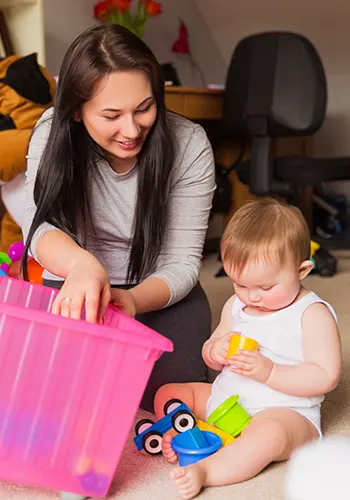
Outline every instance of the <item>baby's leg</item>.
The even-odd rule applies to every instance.
[[[283,408],[263,410],[255,415],[240,437],[228,446],[222,448],[215,454],[193,465],[184,468],[178,467],[171,472],[181,498],[186,499],[192,498],[198,494],[203,486],[218,486],[238,483],[249,479],[255,476],[265,468],[269,463],[288,459],[294,450],[305,443],[318,438],[318,433],[313,424],[301,415],[291,410]]]
[[[154,406],[157,419],[163,418],[164,414],[163,410],[165,403],[171,399],[178,399],[186,404],[198,419],[205,420],[206,405],[211,392],[211,383],[196,383],[168,384],[163,386],[157,391],[154,402]],[[177,455],[171,447],[171,441],[172,439],[170,435],[165,435],[162,442],[162,452],[167,461],[173,464],[177,462]]]
[[[154,402],[155,413],[158,419],[162,418],[164,414],[163,410],[165,403],[171,399],[179,399],[189,407],[196,417],[202,420],[205,420],[206,405],[210,395],[212,384],[197,382],[195,383],[179,383],[167,384],[163,386],[157,391]]]

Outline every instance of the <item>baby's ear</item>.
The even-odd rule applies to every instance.
[[[299,279],[300,281],[304,280],[307,276],[312,270],[314,266],[314,263],[310,260],[304,260],[300,266],[299,271]]]

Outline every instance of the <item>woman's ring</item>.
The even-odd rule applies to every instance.
[[[66,297],[63,299],[63,303],[64,302],[70,303],[71,302],[71,298],[70,297]]]

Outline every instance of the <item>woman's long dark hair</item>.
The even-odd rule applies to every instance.
[[[33,236],[42,223],[48,222],[63,231],[77,241],[78,222],[85,240],[84,227],[92,224],[91,219],[88,192],[89,172],[94,171],[98,174],[97,159],[103,157],[104,153],[89,135],[83,123],[74,119],[81,106],[92,97],[97,84],[103,77],[115,71],[136,69],[142,71],[149,77],[157,108],[157,118],[138,157],[138,192],[134,223],[134,230],[127,275],[128,282],[137,282],[153,269],[161,248],[166,227],[171,172],[174,161],[174,149],[172,137],[168,122],[164,99],[164,81],[160,66],[150,49],[136,36],[128,30],[118,25],[98,25],[87,30],[75,40],[66,53],[61,68],[50,133],[44,153],[41,159],[34,189],[34,198],[37,209],[27,239],[22,263],[24,278],[28,280],[27,258]]]

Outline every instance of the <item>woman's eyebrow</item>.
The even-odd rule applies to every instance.
[[[150,100],[153,99],[153,96],[150,96],[145,99],[138,105],[136,109],[137,109],[143,105]],[[110,112],[120,112],[123,110],[112,108],[105,108],[101,111]]]

